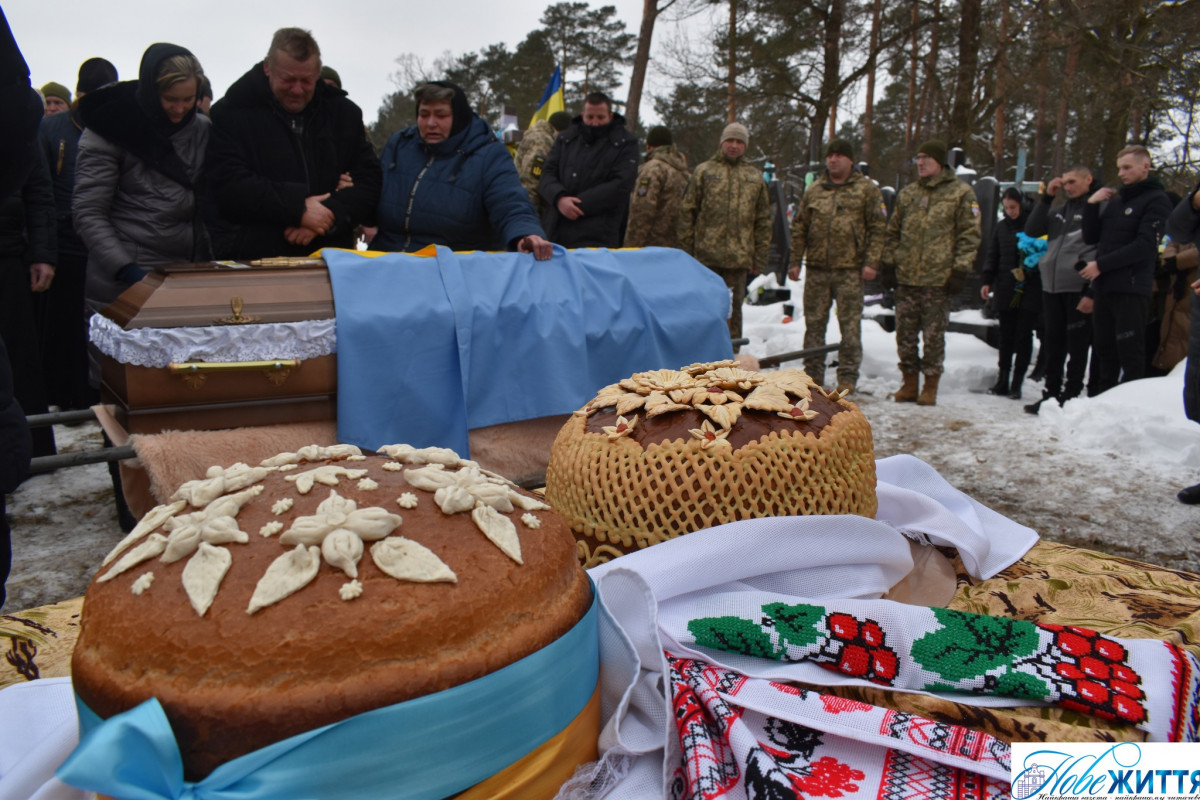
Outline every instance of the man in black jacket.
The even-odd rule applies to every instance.
[[[1043,318],[1042,347],[1046,355],[1043,398],[1024,407],[1025,411],[1036,414],[1045,400],[1055,399],[1061,404],[1082,394],[1092,338],[1092,321],[1093,299],[1084,293],[1086,283],[1079,274],[1078,265],[1093,260],[1096,247],[1083,243],[1082,222],[1087,198],[1098,189],[1088,166],[1077,164],[1068,169],[1063,175],[1052,179],[1034,207],[1025,225],[1025,234],[1034,238],[1048,236],[1047,248],[1038,263],[1042,287]],[[1067,377],[1064,386],[1064,364]]]
[[[1097,394],[1119,383],[1144,377],[1146,357],[1144,337],[1160,239],[1171,204],[1159,180],[1150,174],[1152,163],[1147,148],[1136,145],[1121,149],[1117,159],[1118,173],[1122,186],[1119,190],[1104,186],[1089,197],[1082,223],[1084,242],[1096,245],[1096,256],[1079,273],[1085,279],[1091,281],[1095,298],[1093,315],[1095,360],[1098,374],[1095,386]]]
[[[624,116],[613,113],[610,97],[595,91],[585,98],[583,112],[567,129],[558,135],[543,165],[538,191],[547,204],[541,221],[549,239],[565,247],[620,247],[623,240],[630,196],[637,176],[639,155],[636,137],[626,129]]]
[[[244,259],[308,254],[322,247],[354,247],[356,226],[373,223],[381,182],[380,164],[367,138],[360,109],[341,90],[320,80],[321,64],[319,47],[307,31],[286,27],[276,32],[266,59],[237,80],[211,110],[213,124],[206,164],[210,192],[206,215],[216,257]]]

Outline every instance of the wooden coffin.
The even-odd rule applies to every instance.
[[[115,418],[129,433],[156,433],[165,429],[204,430],[336,419],[336,354],[302,360],[268,357],[254,362],[183,362],[155,368],[126,363],[100,352],[102,402],[113,404]],[[229,266],[235,262],[182,264],[160,267],[124,293],[101,313],[124,330],[225,327],[253,338],[256,326],[271,323],[333,319],[334,311],[331,283],[324,263],[317,259],[286,267]]]

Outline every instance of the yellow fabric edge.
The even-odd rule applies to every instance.
[[[589,702],[567,727],[532,752],[500,772],[455,796],[455,800],[550,800],[557,794],[558,790],[573,774],[578,766],[597,758],[597,745],[601,724],[600,690],[598,685]]]

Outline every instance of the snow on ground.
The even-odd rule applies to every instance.
[[[1182,405],[1182,363],[1171,375],[1119,386],[1099,398],[1079,398],[1060,408],[1051,403],[1036,417],[1023,412],[1022,405],[1040,397],[1040,384],[1026,380],[1022,402],[986,394],[996,375],[996,351],[970,333],[948,333],[946,370],[934,408],[894,403],[890,397],[900,386],[894,337],[873,321],[863,320],[863,373],[855,397],[873,426],[877,458],[906,453],[925,460],[962,491],[1047,538],[1193,572],[1200,572],[1200,507],[1180,505],[1174,493],[1200,479],[1200,425],[1186,420]],[[120,538],[106,466],[89,464],[31,478],[8,501],[14,541],[14,561],[5,613],[81,595],[102,557]],[[762,357],[803,348],[803,319],[784,324],[782,303],[744,308],[744,332],[751,341],[742,351]],[[56,427],[60,450],[96,449],[101,445],[98,426]],[[976,311],[955,313],[956,321],[983,322]],[[836,318],[832,318],[826,341],[838,341]],[[799,313],[800,283],[788,283]],[[830,367],[825,377],[832,383],[836,372]]]

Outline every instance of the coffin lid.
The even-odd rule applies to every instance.
[[[240,298],[240,314],[247,321],[263,323],[329,319],[335,316],[331,283],[323,259],[266,259],[254,262],[227,261],[173,264],[155,267],[144,279],[129,288],[100,313],[127,330],[142,328],[201,327],[229,323],[234,314],[235,298]]]

